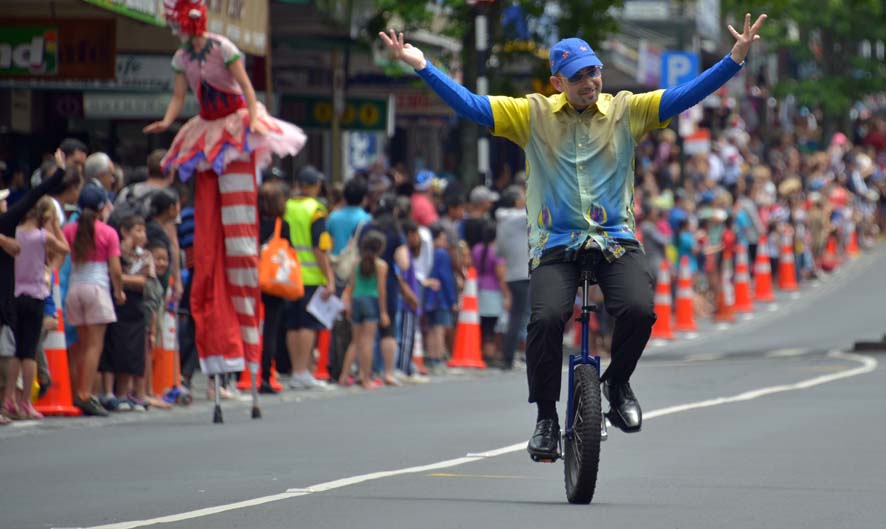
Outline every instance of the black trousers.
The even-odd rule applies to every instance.
[[[628,381],[634,370],[648,341],[656,318],[653,303],[653,278],[648,270],[643,252],[639,247],[623,245],[626,251],[621,257],[608,263],[599,249],[581,250],[573,255],[546,261],[543,257],[542,264],[533,271],[530,278],[530,297],[531,309],[527,341],[527,372],[530,402],[559,400],[563,360],[562,345],[564,328],[572,313],[575,296],[580,283],[580,271],[587,269],[593,272],[604,295],[606,310],[615,320],[611,354],[612,360],[602,379],[617,382]]]
[[[278,346],[278,335],[279,331],[282,327],[282,320],[285,301],[284,299],[272,296],[262,293],[261,298],[264,305],[263,342],[262,357],[261,376],[263,381],[269,382],[271,373],[272,363],[275,360]]]

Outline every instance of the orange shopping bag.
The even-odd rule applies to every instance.
[[[280,236],[282,219],[276,218],[274,234],[261,249],[259,264],[259,285],[262,292],[269,295],[293,301],[297,300],[304,296],[304,288],[301,269],[296,250],[292,248],[289,242]]]

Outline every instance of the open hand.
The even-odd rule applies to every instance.
[[[143,132],[147,134],[160,133],[168,129],[171,124],[161,120],[162,121],[156,121],[150,124],[143,128]]]
[[[57,149],[54,154],[54,160],[57,167],[62,170],[66,170],[66,157],[61,149]]]
[[[390,29],[388,33],[383,32],[379,32],[380,37],[387,47],[394,59],[400,60],[417,70],[423,69],[426,65],[426,61],[423,52],[418,48],[414,47],[410,44],[404,42],[404,36],[402,32],[397,33],[394,29]]]
[[[753,42],[762,38],[757,33],[768,15],[762,13],[752,25],[750,24],[751,14],[746,12],[743,31],[740,35],[731,25],[728,25],[728,29],[732,35],[737,40],[731,51],[732,59],[739,64],[744,61]]]
[[[256,119],[251,122],[249,127],[251,132],[255,134],[260,136],[264,136],[268,134],[268,130],[267,126],[263,124],[260,120]]]

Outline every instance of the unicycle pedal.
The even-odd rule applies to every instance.
[[[556,463],[562,456],[562,434],[558,440],[557,453],[545,452],[540,452],[534,451],[527,446],[527,450],[532,460],[538,463]]]

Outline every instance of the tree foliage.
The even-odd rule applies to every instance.
[[[735,20],[740,20],[746,10],[752,13],[765,12],[770,16],[765,25],[763,36],[770,50],[779,52],[782,74],[775,88],[775,95],[793,94],[801,104],[816,108],[820,108],[831,125],[838,125],[846,119],[849,107],[864,96],[886,90],[886,67],[882,58],[876,58],[877,42],[886,43],[886,2],[877,0],[724,0],[724,13],[733,13]],[[870,50],[870,56],[864,57],[862,50]]]

